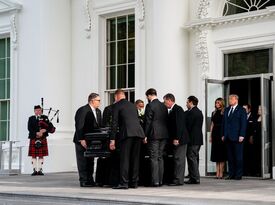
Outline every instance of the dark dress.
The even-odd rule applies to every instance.
[[[214,125],[212,131],[212,142],[211,157],[211,161],[214,162],[223,162],[227,160],[227,155],[226,146],[224,142],[222,140],[222,123],[223,115],[220,110],[216,110],[218,111],[212,113],[211,121],[213,124]]]

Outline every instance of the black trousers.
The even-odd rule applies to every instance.
[[[157,140],[152,140],[148,141],[148,145],[149,153],[151,168],[151,183],[154,184],[161,184],[163,183],[164,165],[163,157],[164,149],[167,143],[167,140],[165,139],[161,139]]]
[[[77,164],[79,176],[79,181],[82,182],[93,182],[94,164],[94,158],[92,157],[88,158],[84,157],[84,152],[87,150],[80,144],[76,144],[75,142],[75,148]]]
[[[185,144],[182,145],[174,146],[174,179],[174,183],[184,184],[185,165],[186,163],[187,145]]]
[[[129,182],[129,180],[132,184],[136,184],[138,183],[139,175],[139,166],[140,148],[142,139],[138,137],[129,137],[120,141],[120,184],[128,186]],[[128,176],[131,175],[130,177]]]
[[[190,180],[197,181],[197,182],[200,181],[199,164],[199,151],[201,146],[199,145],[188,145],[187,148],[187,154],[188,170],[190,178]]]

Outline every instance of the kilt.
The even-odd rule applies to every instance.
[[[45,156],[48,156],[48,150],[47,139],[45,138],[41,139],[40,138],[41,143],[41,147],[37,148],[35,147],[35,143],[36,139],[30,139],[29,150],[28,156],[32,156],[30,157],[34,158],[38,157],[41,158]]]

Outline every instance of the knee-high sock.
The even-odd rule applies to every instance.
[[[38,161],[38,171],[42,170],[42,166],[44,162],[44,159],[43,158],[39,158]]]
[[[31,162],[34,170],[38,171],[37,166],[37,158],[32,158]]]

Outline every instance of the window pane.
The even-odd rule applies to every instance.
[[[7,94],[6,98],[9,99],[10,97],[10,80],[9,78],[6,82],[7,90]]]
[[[7,38],[7,57],[10,57],[10,38]]]
[[[275,1],[273,0],[254,0],[256,1],[248,0],[226,0],[225,6],[223,11],[223,15],[225,16],[227,15],[231,15],[240,13],[256,11],[259,10],[267,8],[265,7],[273,6],[275,5]]]
[[[130,64],[129,66],[128,64],[128,85],[129,89],[131,87],[135,87],[135,66],[134,64]]]
[[[8,115],[7,119],[10,120],[10,101],[7,101],[7,105]]]
[[[0,79],[2,79],[6,78],[6,70],[5,67],[6,69],[5,62],[7,60],[3,59],[0,59]]]
[[[227,76],[232,76],[249,75],[254,74],[267,73],[272,72],[272,70],[270,66],[270,52],[269,48],[264,50],[260,50],[244,52],[228,54],[226,55],[226,59],[225,63],[226,63],[225,67],[227,67],[228,71]]]
[[[9,140],[10,126],[10,121],[8,121],[7,124],[7,133],[6,140]]]
[[[128,18],[128,38],[134,38],[135,36],[135,16],[133,15],[129,15]]]
[[[108,78],[108,89],[115,89],[116,87],[116,78],[115,67],[109,67],[111,68],[107,68]]]
[[[118,18],[117,19],[117,36],[118,40],[122,39],[126,39],[126,17],[120,17]]]
[[[7,61],[7,78],[10,78],[10,58],[8,58]]]
[[[0,39],[0,58],[4,58],[6,57],[5,53],[6,49],[5,45],[6,47],[5,41],[6,43],[6,39]]]
[[[5,141],[7,138],[7,122],[3,121],[1,122],[0,123],[0,141]]]
[[[128,63],[134,63],[135,61],[135,40],[129,40],[128,43]]]
[[[117,69],[117,88],[126,88],[126,65],[122,65],[124,66],[118,66]]]
[[[112,41],[116,40],[116,20],[115,18],[113,19],[109,19],[107,22],[107,43],[108,41]]]
[[[108,43],[107,48],[107,65],[115,65],[116,61],[116,43],[114,42],[112,43]]]
[[[5,99],[5,80],[0,80],[0,99]]]
[[[135,102],[135,92],[133,91],[130,92],[130,97],[129,101],[133,103]]]
[[[109,104],[113,104],[115,100],[114,97],[114,93],[110,93],[109,96]]]
[[[5,120],[5,122],[8,118],[6,117],[8,117],[7,108],[8,110],[7,101],[2,101],[4,102],[0,102],[0,111],[1,109],[0,115],[0,119],[1,121]]]
[[[126,64],[126,41],[121,41],[116,44],[118,45],[117,52],[118,52],[117,59],[118,57],[117,61],[117,64]]]

